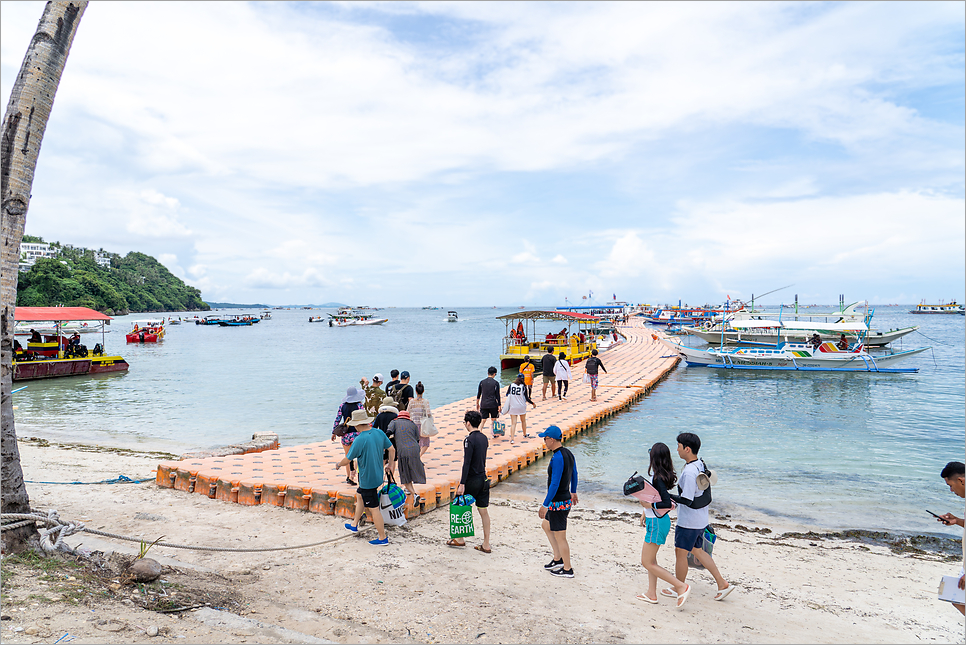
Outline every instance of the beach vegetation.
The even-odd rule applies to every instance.
[[[17,290],[17,306],[84,306],[111,315],[122,315],[135,312],[174,311],[206,311],[211,308],[202,300],[200,290],[186,284],[152,256],[137,252],[131,252],[124,256],[98,251],[99,256],[110,258],[110,266],[102,266],[96,261],[95,252],[89,249],[54,243],[59,252],[57,258],[41,258],[27,271],[20,275]]]

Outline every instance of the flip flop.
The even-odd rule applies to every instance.
[[[636,600],[637,599],[650,604],[659,604],[658,600],[647,597],[646,594],[642,593],[637,595],[636,596]]]
[[[682,607],[686,601],[691,591],[691,587],[689,584],[686,589],[683,593],[678,596],[677,607]]]
[[[731,592],[734,586],[730,585],[724,589],[718,591],[716,595],[714,596],[713,600],[718,601],[724,600]]]
[[[482,552],[486,554],[490,554],[491,553],[491,549],[485,549],[482,545],[478,545],[473,548],[476,550]]]
[[[660,591],[660,594],[666,597],[673,598],[677,598],[678,596],[674,590],[670,588],[665,588]]]
[[[451,547],[458,548],[462,548],[466,546],[465,542],[463,543],[458,543],[455,539],[451,539],[446,542],[446,545]]]

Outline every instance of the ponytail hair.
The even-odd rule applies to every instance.
[[[415,388],[415,392],[420,395],[421,395],[425,392],[425,388],[420,380],[416,385]]]

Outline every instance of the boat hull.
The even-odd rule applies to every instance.
[[[724,336],[724,344],[735,345],[745,343],[757,343],[775,345],[781,342],[803,342],[812,334],[803,332],[799,333],[792,331],[784,332],[780,335],[757,332],[749,332],[725,331]],[[867,347],[883,347],[919,329],[919,326],[905,328],[884,332],[871,330],[866,338],[863,333],[863,344]],[[694,327],[684,327],[682,331],[702,339],[712,345],[721,344],[722,332],[709,331]],[[823,341],[836,341],[841,337],[839,333],[819,334]]]
[[[129,364],[120,356],[102,356],[94,357],[90,356],[87,358],[59,359],[13,362],[13,381],[20,381],[105,373],[124,371],[129,370]]]

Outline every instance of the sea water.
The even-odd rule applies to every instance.
[[[906,313],[911,307],[879,307],[872,326],[882,330],[917,325],[923,328],[900,341],[903,348],[931,346],[935,349],[910,359],[899,366],[921,368],[918,374],[866,374],[742,372],[678,366],[661,384],[625,411],[569,442],[577,458],[581,491],[619,500],[622,482],[635,471],[647,472],[647,448],[661,440],[674,450],[676,434],[689,430],[702,438],[701,458],[720,475],[714,490],[715,506],[739,517],[744,510],[828,529],[862,529],[959,535],[955,528],[944,528],[924,511],[963,513],[963,502],[950,493],[938,473],[948,460],[964,460],[964,318],[960,316],[917,316]],[[116,318],[105,337],[109,353],[121,353],[132,367],[126,373],[32,381],[15,398],[18,436],[176,452],[246,441],[254,431],[277,431],[283,445],[329,440],[334,415],[348,387],[379,372],[388,380],[390,369],[409,370],[413,384],[422,380],[432,406],[474,396],[488,366],[498,364],[506,323],[495,318],[515,309],[461,308],[459,323],[446,322],[446,310],[386,309],[374,313],[390,320],[382,326],[340,328],[307,321],[320,310],[273,310],[271,318],[250,327],[199,326],[191,323],[168,327],[166,338],[159,344],[126,344],[124,334],[141,314]],[[536,490],[545,486],[546,460],[510,477],[511,482]],[[101,339],[100,334],[85,334],[81,341],[90,346]],[[515,374],[503,372],[504,385]]]

